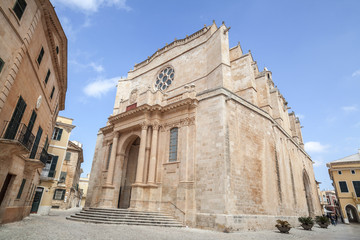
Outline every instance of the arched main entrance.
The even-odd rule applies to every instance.
[[[355,207],[349,204],[345,208],[346,214],[348,218],[349,222],[359,222],[359,217],[357,211]]]
[[[132,185],[135,181],[136,177],[136,172],[137,168],[138,156],[140,143],[140,139],[138,136],[130,145],[127,149],[125,155],[124,163],[123,168],[123,172],[121,182],[120,191],[119,195],[118,208],[129,208],[130,205]]]
[[[304,169],[303,174],[303,180],[305,193],[307,205],[309,216],[312,217],[314,216],[314,211],[312,198],[311,193],[310,180],[308,176],[308,175]]]

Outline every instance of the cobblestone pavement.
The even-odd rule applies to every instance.
[[[329,240],[336,239],[347,240],[349,239],[360,240],[360,224],[354,224],[350,225],[340,224],[335,227],[330,225],[328,229],[322,229],[318,227],[314,226],[312,231],[307,231],[303,230],[299,227],[291,229],[289,234],[280,234],[277,230],[249,232],[224,233],[212,231],[189,228],[175,228],[153,227],[103,224],[94,224],[70,221],[64,218],[81,209],[72,209],[67,211],[61,210],[52,210],[48,216],[43,216],[31,215],[22,221],[8,224],[0,226],[0,239],[24,239],[29,240],[34,239],[65,239],[69,240],[76,239],[119,239],[123,240],[130,239],[159,240],[186,239],[223,240],[245,240],[266,239],[270,240],[287,239],[322,239]]]

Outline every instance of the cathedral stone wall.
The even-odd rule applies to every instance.
[[[239,45],[229,49],[228,33],[229,29],[224,24],[218,27],[214,23],[189,36],[173,42],[158,50],[144,61],[135,65],[126,79],[119,79],[113,113],[109,118],[106,126],[100,129],[96,146],[86,205],[88,207],[128,207],[139,210],[166,211],[175,216],[186,225],[195,227],[221,230],[230,229],[253,229],[272,228],[278,218],[285,219],[295,224],[298,216],[315,215],[321,214],[311,159],[304,150],[299,120],[294,113],[289,113],[286,100],[274,84],[270,70],[265,69],[260,72],[250,52],[245,54]],[[174,76],[168,87],[160,90],[156,88],[157,77],[163,76],[164,70],[172,68]]]

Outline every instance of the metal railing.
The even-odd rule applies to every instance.
[[[52,157],[47,151],[45,148],[39,148],[37,153],[35,157],[35,159],[37,159],[41,161],[42,163],[46,164],[47,161],[52,159],[50,158]]]
[[[1,133],[1,138],[5,139],[14,140],[18,141],[20,143],[29,151],[30,151],[35,139],[35,137],[27,127],[26,125],[22,123],[17,127],[14,125],[9,125],[9,121],[4,121],[4,127]]]

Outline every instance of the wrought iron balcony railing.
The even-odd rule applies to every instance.
[[[36,152],[35,159],[41,160],[40,161],[45,164],[47,164],[45,163],[49,160],[51,160],[52,156],[53,155],[50,155],[44,147],[43,148],[39,148],[37,154]]]
[[[4,127],[1,133],[1,138],[6,139],[18,141],[20,143],[29,151],[30,151],[35,139],[35,137],[27,127],[26,125],[22,123],[18,125],[12,124],[10,126],[9,121],[4,121]]]

